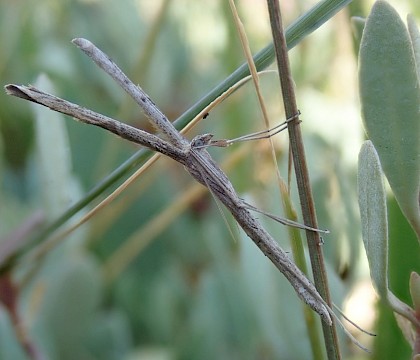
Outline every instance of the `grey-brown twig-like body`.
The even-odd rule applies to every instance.
[[[167,118],[140,87],[133,84],[128,78],[109,57],[87,40],[83,39],[76,39],[72,41],[90,57],[107,73],[114,78],[117,82],[140,106],[154,125],[161,130],[167,140],[164,140],[157,136],[125,124],[113,119],[41,91],[31,86],[7,85],[5,88],[7,93],[40,104],[89,124],[101,127],[118,135],[123,138],[149,148],[165,155],[182,164],[195,179],[210,190],[227,208],[240,226],[259,248],[285,276],[291,284],[300,298],[322,317],[325,322],[331,325],[334,314],[330,308],[322,298],[314,286],[289,258],[273,238],[262,226],[256,218],[251,214],[250,210],[260,211],[239,198],[227,176],[213,160],[205,148],[211,143],[211,134],[199,135],[190,142],[179,133]],[[313,231],[317,230],[293,222],[285,219],[283,223]]]

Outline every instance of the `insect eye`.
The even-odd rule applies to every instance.
[[[195,148],[199,148],[207,146],[210,142],[213,136],[213,134],[203,134],[196,136],[191,142],[191,147]]]

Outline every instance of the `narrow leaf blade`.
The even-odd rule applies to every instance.
[[[46,212],[48,218],[52,219],[62,212],[74,201],[80,197],[80,192],[78,183],[72,174],[71,166],[71,154],[65,121],[62,115],[40,106],[34,104],[33,109],[36,121],[35,124],[36,149],[37,159],[40,170],[40,177],[43,201]],[[40,75],[36,81],[36,85],[52,93],[54,92],[52,84],[46,75]]]
[[[388,233],[387,212],[386,199],[379,158],[371,141],[366,141],[362,146],[359,154],[358,177],[358,196],[361,219],[363,241],[369,264],[371,276],[375,289],[383,300],[386,300],[388,296],[388,281],[387,277],[388,269]]]
[[[366,141],[362,146],[359,155],[358,178],[358,192],[362,229],[362,237],[369,264],[372,282],[375,288],[382,301],[384,301],[395,312],[401,315],[416,325],[420,326],[419,322],[416,318],[414,312],[410,307],[395,296],[388,287],[388,230],[386,196],[382,176],[382,171],[380,161],[377,153],[371,141]]]

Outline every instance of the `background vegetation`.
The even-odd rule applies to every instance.
[[[21,285],[19,302],[22,324],[37,347],[56,359],[135,359],[306,359],[311,356],[299,300],[278,272],[238,230],[233,240],[210,195],[196,195],[196,186],[181,167],[164,159],[85,225],[73,232],[34,269],[34,258],[23,261],[13,275]],[[153,132],[135,105],[69,41],[76,37],[86,37],[108,53],[135,82],[140,84],[171,120],[176,118],[245,61],[227,1],[87,1],[0,1],[0,77],[3,83],[34,83],[41,72],[49,77],[56,95]],[[402,359],[410,353],[390,310],[375,304],[362,247],[356,191],[357,154],[364,137],[357,97],[357,71],[358,33],[352,29],[351,16],[367,16],[372,3],[356,1],[291,51],[291,58],[319,221],[322,227],[331,229],[324,246],[334,301],[358,324],[379,334],[373,343],[362,337],[361,341],[373,350],[373,355],[361,354],[341,339],[346,358]],[[34,107],[0,93],[0,237],[6,239],[36,214],[47,224],[60,216],[65,210],[138,150],[135,146],[100,130],[66,120],[66,136],[51,127],[56,143],[42,148]],[[260,207],[281,215],[281,206],[267,144],[263,141],[211,152],[225,167],[239,193]],[[261,129],[263,125],[253,87],[247,84],[213,111],[188,137],[210,131],[218,138],[230,138]],[[396,295],[408,302],[408,275],[419,266],[418,243],[393,199],[389,199],[390,225],[390,286]],[[248,0],[237,2],[253,51],[259,51],[271,38],[265,2]],[[18,343],[8,313],[0,307],[0,359],[27,359]],[[270,74],[261,78],[273,125],[284,120],[276,75]],[[310,0],[282,3],[286,25],[290,23],[314,4]],[[282,174],[286,176],[288,143],[285,133],[276,137],[277,154]],[[389,1],[403,16],[410,11],[419,19],[420,7],[416,1]],[[286,228],[268,221],[266,227],[288,249]],[[137,244],[123,252],[126,243]]]

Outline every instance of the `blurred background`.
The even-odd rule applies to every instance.
[[[57,359],[310,359],[311,353],[300,303],[292,288],[246,236],[236,228],[229,214],[224,214],[236,237],[232,237],[213,199],[172,160],[162,159],[89,221],[51,248],[41,260],[27,255],[13,272],[18,300],[19,323],[39,352]],[[111,56],[133,81],[139,84],[172,121],[179,116],[245,61],[227,1],[155,0],[61,0],[14,1],[0,0],[0,83],[33,84],[66,99],[148,131],[154,131],[132,100],[69,41],[76,37],[86,37]],[[410,351],[390,311],[376,302],[362,245],[356,191],[357,154],[364,138],[357,92],[357,58],[359,35],[352,24],[351,16],[367,16],[373,1],[355,1],[290,52],[309,166],[320,226],[332,232],[323,239],[333,301],[355,322],[378,335],[374,340],[354,333],[373,354],[363,353],[340,336],[345,359],[385,359],[408,358]],[[27,239],[61,216],[71,206],[138,151],[139,147],[108,133],[38,108],[0,92],[0,241],[20,235]],[[282,207],[267,141],[260,141],[210,151],[226,171],[240,195],[262,209],[282,216]],[[232,138],[264,128],[253,85],[247,83],[219,106],[186,137],[205,132],[214,133],[216,138]],[[390,197],[390,288],[403,300],[409,302],[408,283],[410,270],[419,270],[418,241]],[[266,46],[272,39],[265,1],[243,0],[236,2],[254,53]],[[2,305],[0,309],[0,359],[29,359],[15,337],[14,320]],[[285,121],[277,74],[271,73],[260,78],[272,125]],[[282,2],[284,22],[287,26],[317,2],[308,0]],[[287,179],[288,142],[284,132],[274,138],[280,172]],[[264,225],[286,250],[290,248],[285,227],[262,218]],[[408,12],[420,17],[419,2],[390,0],[404,20]],[[102,193],[102,199],[123,180]],[[81,214],[92,208],[100,200],[94,200]],[[78,214],[66,223],[66,227],[82,216]]]

